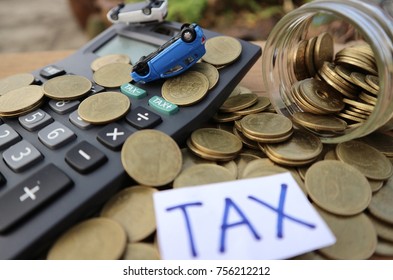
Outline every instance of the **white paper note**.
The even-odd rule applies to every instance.
[[[335,237],[307,199],[289,172],[276,175],[265,177],[233,181],[157,192],[154,196],[155,211],[160,252],[163,259],[183,259],[187,260],[200,259],[285,259],[320,248],[334,244]]]

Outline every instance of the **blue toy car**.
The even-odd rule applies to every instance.
[[[134,81],[143,83],[148,82],[162,78],[169,78],[181,74],[197,62],[205,53],[205,43],[206,39],[201,27],[194,23],[183,25],[179,34],[173,37],[167,42],[158,48],[158,49],[147,56],[142,57],[133,68],[131,75]]]

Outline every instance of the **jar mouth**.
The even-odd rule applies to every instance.
[[[300,124],[300,128],[308,130],[319,136],[324,143],[337,143],[364,136],[379,128],[389,125],[393,110],[392,102],[393,94],[387,89],[392,88],[393,73],[392,66],[387,65],[386,61],[392,61],[392,38],[384,28],[385,20],[381,25],[379,14],[374,11],[365,13],[365,9],[369,8],[367,4],[351,1],[316,1],[305,5],[284,17],[275,27],[267,40],[263,56],[263,76],[266,89],[269,94],[276,111],[290,117],[297,112],[304,112],[327,115],[327,113],[311,106],[299,97],[305,93],[299,92],[299,83],[310,78],[324,81],[334,90],[340,92],[345,104],[344,110],[333,116],[344,120],[349,124],[344,131],[320,131]],[[377,94],[371,93],[352,81],[343,73],[336,73],[335,68],[338,64],[350,73],[358,72],[366,76],[379,76],[378,87]],[[321,38],[321,34],[329,34],[333,41],[333,59],[325,61],[334,64],[333,70],[316,60],[325,55],[329,50],[329,39]],[[367,45],[364,56],[359,56],[358,51],[349,47]],[[351,105],[345,100],[352,100],[370,106],[374,109],[365,111],[362,104]],[[314,64],[318,64],[318,69],[312,69]],[[371,58],[368,53],[370,49],[373,54]],[[299,69],[303,58],[303,69]],[[342,56],[337,58],[340,51]],[[317,90],[316,95],[321,93]]]

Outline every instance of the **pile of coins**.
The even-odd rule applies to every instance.
[[[294,116],[294,122],[320,135],[329,136],[341,134],[347,129],[360,126],[371,114],[377,101],[378,92],[380,88],[376,63],[373,52],[370,46],[366,44],[346,47],[334,55],[333,39],[327,32],[316,37],[300,41],[293,55],[294,74],[296,78],[290,91],[290,98],[302,111],[307,113],[307,123]],[[321,123],[321,115],[327,115],[333,125],[320,128],[314,123]],[[348,124],[343,128],[343,121]]]

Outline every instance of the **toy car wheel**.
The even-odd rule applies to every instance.
[[[182,28],[181,35],[181,39],[185,42],[189,43],[194,41],[196,37],[196,33],[194,29],[188,27],[183,29]]]
[[[142,61],[145,59],[144,55],[136,65],[135,65],[133,70],[139,75],[142,76],[146,76],[149,72],[150,71],[148,63],[146,61]]]
[[[151,9],[149,8],[146,8],[142,9],[143,14],[148,15],[152,14],[151,13]]]
[[[184,30],[183,29],[188,27],[191,25],[189,23],[185,23],[181,26],[180,30]]]

